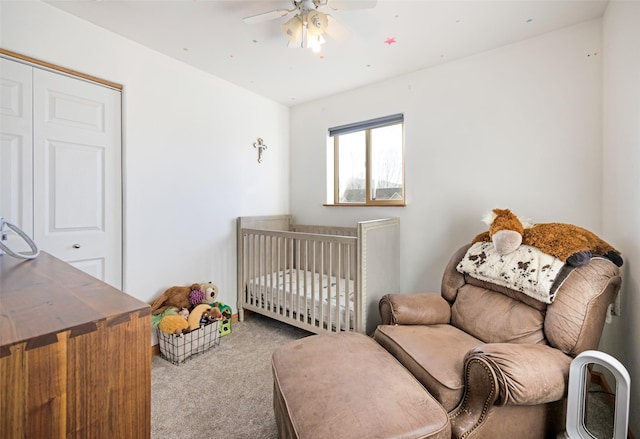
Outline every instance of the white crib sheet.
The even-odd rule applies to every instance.
[[[336,327],[336,294],[339,294],[339,308],[340,328],[345,329],[346,296],[348,290],[348,297],[349,327],[353,330],[354,322],[353,300],[354,292],[354,280],[339,279],[339,283],[334,276],[321,275],[310,271],[291,269],[286,269],[281,271],[259,276],[249,280],[247,284],[248,298],[254,301],[259,301],[271,309],[275,307],[284,307],[287,311],[305,315],[309,318],[313,317],[311,305],[315,306],[315,320],[323,319],[323,323],[328,324],[329,308],[331,312],[331,326]]]

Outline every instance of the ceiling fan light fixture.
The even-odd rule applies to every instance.
[[[287,39],[289,48],[310,48],[316,53],[320,51],[321,45],[326,42],[323,36],[324,30],[328,21],[326,15],[312,10],[313,13],[306,14],[303,18],[299,13],[280,26]]]
[[[309,12],[306,18],[308,33],[314,36],[319,36],[323,35],[326,31],[328,24],[328,19],[327,15],[315,10]]]
[[[306,40],[306,48],[310,48],[314,53],[318,53],[321,49],[321,45],[325,43],[325,39],[320,35],[309,35],[308,33]]]
[[[333,29],[336,20],[331,16],[317,10],[321,7],[330,7],[334,10],[348,10],[372,8],[376,6],[378,0],[333,0],[329,6],[329,0],[292,0],[293,9],[278,9],[242,18],[244,22],[251,24],[259,23],[288,15],[294,13],[293,17],[280,26],[288,41],[288,47],[311,48],[316,52],[325,41],[323,36],[329,25],[329,20],[333,20],[332,29],[332,35],[335,39],[335,33]]]
[[[300,41],[303,28],[303,23],[301,18],[299,15],[295,15],[281,26],[282,31],[288,40],[290,47],[300,47]]]

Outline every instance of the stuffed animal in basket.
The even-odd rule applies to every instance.
[[[167,334],[179,334],[189,331],[189,325],[187,321],[181,316],[177,314],[168,314],[163,316],[162,320],[159,322],[158,327],[159,330]]]
[[[201,325],[205,325],[210,323],[216,320],[222,319],[222,314],[216,307],[212,307],[207,304],[199,304],[190,312],[187,320],[190,331],[198,329]]]
[[[211,282],[207,282],[200,285],[200,290],[203,292],[204,296],[201,303],[212,304],[216,301],[218,294],[218,287]]]
[[[176,309],[177,308],[171,307],[158,314],[152,315],[151,319],[152,327],[153,328],[158,328],[159,323],[161,322],[164,317],[165,316],[171,314],[178,314],[178,313]],[[187,314],[188,316],[188,312],[187,310]],[[186,321],[186,316],[185,319]]]
[[[618,266],[623,266],[623,260],[619,251],[590,231],[570,224],[555,223],[533,224],[526,220],[517,216],[507,209],[494,209],[483,221],[489,226],[489,230],[478,235],[474,238],[473,243],[480,242],[493,242],[495,248],[498,253],[504,255],[516,250],[522,244],[538,248],[542,252],[558,258],[568,265],[576,267],[587,264],[593,256],[600,256],[609,259]]]
[[[201,318],[200,322],[203,324],[207,324],[217,320],[221,320],[223,319],[223,315],[218,308],[219,307],[214,306],[209,309],[204,311]]]
[[[151,312],[153,316],[161,313],[170,307],[174,307],[178,309],[186,308],[190,309],[192,305],[190,298],[192,291],[200,291],[200,284],[195,283],[190,286],[173,286],[168,289],[159,297],[151,303]]]
[[[224,318],[230,318],[230,312],[228,317],[227,316],[223,307],[226,306],[222,303],[217,301],[218,293],[219,291],[217,286],[211,282],[208,282],[201,284],[201,289],[204,293],[205,296],[202,303],[208,304],[211,306],[211,310],[207,313],[205,313],[205,317],[210,321],[215,320],[220,320]]]

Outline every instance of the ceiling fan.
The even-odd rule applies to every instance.
[[[294,14],[290,19],[281,25],[281,29],[289,41],[288,46],[295,47],[310,48],[317,52],[325,41],[323,36],[325,32],[329,34],[328,28],[337,24],[331,15],[323,12],[319,9],[327,7],[335,11],[343,10],[368,9],[376,6],[378,0],[292,0],[293,9],[278,9],[243,18],[244,22],[250,24],[260,23]]]

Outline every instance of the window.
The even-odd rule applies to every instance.
[[[333,138],[333,197],[332,204],[347,205],[404,205],[404,142],[403,135],[404,119],[402,114],[394,115],[329,129],[329,136]]]

